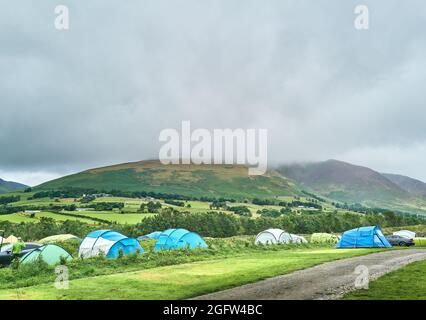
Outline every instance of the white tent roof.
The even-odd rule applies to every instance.
[[[399,230],[401,231],[394,232],[393,235],[395,235],[411,239],[414,239],[416,237],[416,233],[408,230]]]
[[[18,238],[13,235],[10,235],[10,236],[4,239],[3,243],[14,243],[18,242]]]
[[[271,228],[273,229],[268,229],[259,233],[256,238],[255,243],[257,244],[261,243],[262,244],[269,244],[284,243],[288,243],[292,240],[290,234],[285,231],[281,229],[275,229]]]

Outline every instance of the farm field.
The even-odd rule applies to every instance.
[[[137,224],[147,217],[153,216],[156,212],[141,213],[139,210],[142,203],[147,203],[148,201],[159,202],[163,208],[171,208],[178,211],[193,213],[222,212],[234,215],[232,211],[227,210],[223,208],[211,208],[211,202],[189,200],[184,202],[184,207],[166,203],[164,199],[139,199],[123,197],[99,197],[88,203],[82,203],[80,198],[45,198],[31,199],[35,192],[15,192],[7,195],[21,196],[20,201],[14,202],[9,204],[10,207],[22,207],[26,210],[35,210],[39,207],[43,208],[42,213],[35,213],[35,217],[30,217],[30,215],[22,212],[4,215],[0,215],[0,221],[7,221],[15,223],[26,222],[38,222],[41,217],[46,217],[51,218],[57,221],[74,220],[90,223],[97,222],[93,219],[101,219],[116,223],[127,224]],[[55,210],[50,211],[50,207],[75,205],[77,208],[85,206],[87,207],[94,206],[100,203],[123,203],[124,207],[120,210],[114,209],[110,211],[98,211],[94,210],[69,212],[63,211],[64,215],[57,214]],[[280,211],[283,207],[276,205],[258,205],[251,203],[236,202],[228,204],[231,207],[244,206],[250,210],[253,218],[261,217],[257,211],[265,209]],[[289,202],[297,200],[309,202],[309,197],[296,197],[288,196],[278,198],[277,201],[285,201]],[[323,212],[331,211],[337,210],[328,203],[320,203],[323,207]],[[311,212],[315,213],[317,210],[305,208],[305,212]],[[293,212],[298,212],[301,208],[293,208]],[[87,218],[73,216],[71,214],[83,216],[87,216]],[[339,212],[347,212],[340,209]]]
[[[122,224],[135,224],[140,222],[145,218],[154,216],[156,214],[142,213],[116,213],[108,211],[89,211],[87,212],[80,212],[77,214],[81,215],[94,218],[98,218]],[[79,219],[81,218],[76,218]]]
[[[0,299],[185,299],[212,292],[261,280],[270,277],[284,274],[316,265],[324,262],[367,254],[378,250],[365,249],[337,250],[330,248],[307,248],[303,249],[252,252],[222,259],[215,259],[129,272],[71,280],[69,290],[57,290],[51,283],[22,288],[0,290]]]
[[[348,300],[426,300],[426,261],[418,261],[420,262],[415,262],[403,268],[383,276],[369,284],[369,290],[359,290],[345,295],[343,299]]]

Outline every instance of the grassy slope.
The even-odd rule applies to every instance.
[[[130,163],[95,169],[90,170],[51,181],[38,186],[35,190],[59,190],[71,187],[86,188],[109,191],[114,189],[124,191],[150,191],[160,193],[177,194],[200,197],[221,197],[250,198],[258,197],[269,198],[276,196],[284,196],[300,194],[298,190],[289,180],[282,177],[277,172],[271,172],[263,176],[248,176],[247,167],[235,165],[163,165],[157,161],[141,161],[143,162]]]
[[[426,300],[426,261],[422,261],[418,262],[415,262],[403,268],[388,274],[371,283],[368,290],[360,290],[347,294],[343,299],[350,300]]]
[[[70,280],[70,288],[66,290],[56,290],[51,283],[24,288],[0,290],[0,299],[183,299],[261,280],[270,277],[284,274],[316,265],[328,261],[376,252],[366,249],[337,250],[333,249],[299,249],[295,250],[250,253],[225,259],[195,262],[194,263],[155,268],[146,270],[74,280]]]

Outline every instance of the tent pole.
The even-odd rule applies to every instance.
[[[5,231],[6,230],[0,230],[1,234],[2,233],[0,245],[0,252],[3,244],[4,237]]]

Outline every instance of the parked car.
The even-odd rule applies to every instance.
[[[386,238],[392,246],[410,246],[414,245],[414,243],[413,239],[408,238],[397,235],[388,235],[390,236],[386,236]]]
[[[30,251],[31,251],[37,248],[41,247],[41,245],[36,243],[25,243],[25,246],[20,254],[13,254],[12,251],[12,246],[11,244],[3,245],[0,250],[0,266],[6,266],[10,265],[13,260],[17,257],[21,257],[23,256]]]

